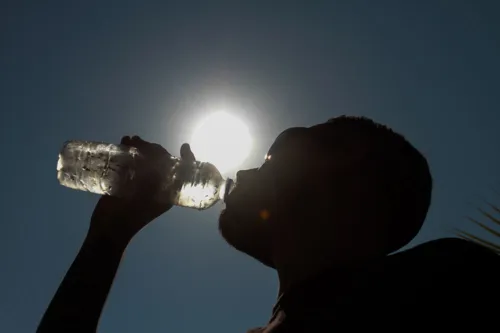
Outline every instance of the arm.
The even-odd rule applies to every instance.
[[[38,328],[38,333],[49,332],[96,332],[99,318],[119,265],[122,256],[127,244],[123,243],[115,243],[111,240],[104,237],[87,237],[84,242],[77,256],[59,287],[46,312]]]
[[[93,213],[88,234],[77,256],[58,289],[40,323],[37,332],[41,333],[50,332],[95,332],[105,302],[110,290],[122,256],[131,239],[146,225],[172,207],[169,203],[159,203],[152,198],[152,194],[158,192],[159,175],[155,174],[155,170],[147,169],[147,164],[138,168],[145,171],[138,182],[141,187],[132,198],[118,198],[103,196],[99,201]],[[141,153],[147,157],[143,160],[149,162],[153,161],[152,165],[161,165],[162,161],[170,158],[170,154],[161,146],[146,142],[137,137],[124,137],[121,143],[138,148]],[[181,158],[195,160],[187,144],[181,147]]]

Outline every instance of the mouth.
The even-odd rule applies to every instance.
[[[229,194],[229,191],[224,198],[221,203],[222,203],[221,207],[220,216],[221,216],[228,213],[234,205],[235,204],[235,200],[237,200],[237,192],[235,192],[231,190]]]
[[[231,179],[228,179],[226,182],[223,192],[223,200],[221,200],[225,203],[227,200],[229,196],[236,186],[235,182]]]
[[[233,181],[232,183],[229,183],[225,190],[224,198],[222,201],[222,207],[221,214],[231,212],[241,206],[242,203],[247,201],[244,200],[245,196],[245,192],[243,188]]]

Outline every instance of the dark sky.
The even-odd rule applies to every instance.
[[[500,180],[499,132],[500,45],[497,1],[342,1],[266,2],[166,1],[8,1],[0,4],[0,94],[3,190],[1,194],[0,273],[0,331],[5,332],[32,332],[82,243],[97,196],[60,187],[55,177],[58,148],[67,139],[85,139],[117,142],[123,134],[136,134],[160,143],[176,155],[180,144],[188,139],[199,117],[219,105],[247,122],[255,141],[254,150],[244,166],[258,165],[276,134],[290,126],[308,126],[340,114],[363,115],[388,125],[405,135],[428,157],[435,181],[433,203],[426,225],[412,245],[431,239],[453,235],[453,227],[471,228],[464,219],[483,198],[491,198],[490,188]],[[216,223],[219,206],[203,213],[176,207],[137,236],[127,251],[101,321],[100,332],[201,332],[207,326],[211,332],[240,332],[267,322],[278,289],[274,272],[229,248],[218,235]]]

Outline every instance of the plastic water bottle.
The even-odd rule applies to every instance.
[[[138,163],[139,159],[145,158],[137,148],[131,146],[110,144],[101,142],[77,141],[69,141],[64,144],[59,156],[57,167],[57,177],[61,185],[74,189],[105,195],[124,197],[133,195],[138,185],[138,173],[156,170],[161,174],[159,192],[154,194],[157,200],[184,207],[195,208],[201,210],[209,208],[226,196],[233,187],[234,182],[230,179],[225,180],[213,164],[196,161],[184,161],[179,158],[171,156],[160,165],[151,165],[154,163]],[[148,170],[139,170],[139,165],[147,165]]]

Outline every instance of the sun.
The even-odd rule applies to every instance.
[[[195,129],[190,142],[191,148],[197,160],[211,163],[215,165],[221,173],[225,173],[233,171],[243,163],[250,153],[252,146],[252,140],[247,126],[239,119],[225,112],[216,112],[203,119]]]

